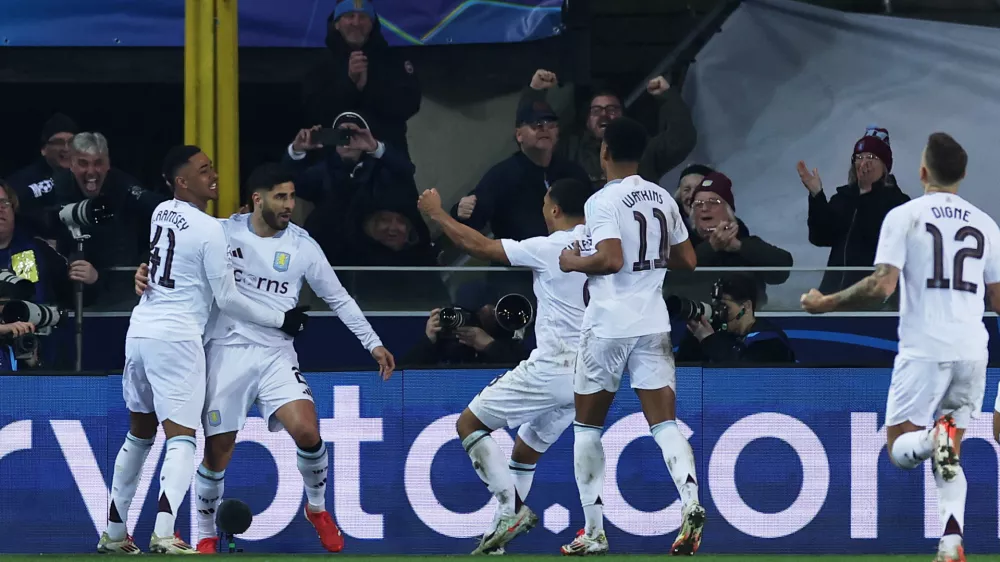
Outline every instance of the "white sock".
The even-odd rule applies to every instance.
[[[208,469],[203,464],[198,466],[195,476],[196,507],[198,512],[197,519],[199,534],[199,539],[210,537],[217,537],[215,525],[216,511],[224,493],[224,482],[225,470],[217,472]]]
[[[138,486],[144,464],[147,458],[154,439],[141,439],[136,437],[129,432],[116,458],[114,468],[112,483],[107,532],[112,541],[120,541],[125,539],[128,534],[127,525],[128,513]]]
[[[651,426],[650,431],[654,439],[660,448],[666,464],[684,505],[698,502],[698,488],[695,463],[692,449],[689,443],[683,436],[674,420],[670,420]]]
[[[463,440],[462,444],[472,461],[474,468],[499,502],[499,516],[514,516],[515,493],[514,480],[506,464],[506,458],[499,446],[489,433],[483,430],[478,430],[473,432]]]
[[[905,433],[899,436],[894,442],[890,453],[897,466],[906,469],[915,468],[930,457],[933,449],[933,429]]]
[[[307,498],[309,511],[316,513],[326,511],[325,498],[329,461],[325,442],[320,441],[318,450],[308,451],[297,448],[297,466],[302,476]]]
[[[603,504],[600,496],[603,490],[605,470],[605,456],[601,436],[603,428],[574,422],[574,471],[577,484],[585,517],[585,534],[590,537],[595,537],[604,532],[603,525]]]
[[[526,501],[532,485],[535,472],[536,464],[519,463],[510,459],[508,467],[513,479],[516,493],[522,504]]]
[[[938,470],[934,470],[939,498],[939,513],[942,526],[941,548],[951,551],[961,544],[964,527],[965,511],[967,491],[967,480],[960,465],[955,476],[950,482],[946,482],[940,475]]]
[[[176,517],[184,497],[190,486],[195,467],[194,455],[196,448],[195,438],[191,436],[177,436],[168,440],[166,444],[166,453],[160,473],[160,492],[157,515],[154,526],[154,534],[160,538],[166,538],[174,535]]]

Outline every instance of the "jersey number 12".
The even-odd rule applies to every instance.
[[[639,240],[638,261],[633,263],[632,268],[633,272],[646,271],[653,269],[667,268],[668,255],[667,232],[668,228],[667,219],[663,212],[658,208],[654,208],[652,211],[653,216],[659,224],[660,232],[660,238],[657,258],[652,260],[647,260],[647,236],[648,222],[646,216],[638,211],[633,212],[634,219],[639,223]]]
[[[170,229],[165,229],[161,226],[157,226],[151,244],[151,251],[149,259],[150,268],[149,273],[150,282],[156,283],[166,288],[173,289],[175,285],[174,280],[170,277],[176,242],[176,237],[174,231]],[[164,230],[166,230],[167,236],[167,248],[164,257],[161,257],[158,244],[163,234]],[[156,273],[162,264],[162,268],[159,279],[156,279]]]
[[[952,289],[967,292],[976,293],[978,288],[977,284],[963,280],[964,263],[967,258],[980,259],[984,257],[984,237],[981,231],[971,226],[960,228],[953,239],[962,243],[967,237],[972,237],[976,243],[975,247],[958,249],[954,257],[953,267],[954,283],[944,276],[943,236],[940,230],[934,224],[925,223],[926,231],[933,237],[933,277],[926,280],[927,289]]]

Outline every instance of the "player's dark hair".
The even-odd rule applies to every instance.
[[[935,183],[945,186],[954,185],[965,177],[968,155],[962,146],[951,136],[942,132],[936,132],[929,136],[926,148],[925,157],[927,169]]]
[[[286,183],[293,182],[293,174],[284,167],[275,163],[265,163],[254,169],[248,178],[246,187],[249,193],[261,191],[270,191],[277,186]]]
[[[167,184],[173,189],[178,170],[188,163],[193,156],[203,151],[199,147],[191,145],[180,145],[170,149],[164,159],[162,170],[162,175]]]
[[[736,273],[723,276],[720,280],[720,284],[721,292],[731,297],[735,302],[739,303],[750,301],[754,309],[757,309],[758,288],[755,279],[749,275],[740,273]]]
[[[635,163],[639,162],[646,148],[648,140],[645,128],[638,122],[627,117],[621,117],[611,121],[605,128],[603,142],[607,147],[611,160],[618,163],[630,162]]]
[[[550,187],[548,193],[550,198],[567,216],[579,218],[584,217],[584,207],[586,202],[593,193],[592,186],[588,183],[583,182],[579,180],[570,178],[565,178],[556,181]]]

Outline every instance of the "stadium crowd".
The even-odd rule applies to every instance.
[[[326,58],[302,80],[305,124],[283,151],[272,158],[294,176],[297,196],[315,205],[303,224],[333,266],[442,266],[442,251],[417,206],[418,188],[407,142],[407,121],[421,109],[421,86],[413,65],[389,48],[371,2],[341,2],[329,16]],[[168,185],[143,185],[127,172],[112,166],[112,148],[100,131],[85,131],[69,116],[57,113],[39,127],[39,157],[0,181],[0,267],[32,283],[31,300],[68,309],[73,308],[73,282],[82,288],[83,306],[90,310],[128,309],[135,302],[130,275],[113,274],[112,268],[133,267],[147,259],[150,215],[157,204],[172,197]],[[621,95],[601,88],[591,95],[582,122],[571,122],[554,111],[546,96],[560,81],[554,72],[538,68],[524,89],[513,117],[517,151],[491,167],[471,190],[457,198],[449,213],[460,222],[494,236],[518,241],[548,234],[542,212],[544,195],[553,183],[568,178],[590,183],[595,191],[605,184],[599,160],[601,142],[607,123],[627,113]],[[686,162],[698,139],[690,111],[677,88],[662,76],[649,81],[645,92],[659,103],[656,122],[646,124],[651,137],[638,174],[655,183],[683,164],[677,185],[668,186],[682,211],[701,267],[747,268],[752,291],[739,290],[742,300],[758,310],[768,303],[768,287],[786,282],[793,262],[791,253],[757,236],[737,214],[738,181],[707,163]],[[819,171],[800,161],[796,170],[807,193],[809,241],[818,248],[829,248],[828,266],[871,266],[879,230],[886,213],[910,199],[895,183],[889,131],[870,126],[855,143],[844,183],[833,190],[824,184]],[[512,334],[489,322],[465,329],[456,346],[440,349],[438,309],[427,320],[425,343],[411,355],[416,362],[481,361],[512,362],[526,355],[523,332]],[[490,316],[499,295],[509,290],[530,295],[530,283],[492,283],[492,277],[456,292],[438,275],[420,277],[424,295]],[[718,277],[704,273],[672,274],[668,290],[706,301]],[[376,298],[403,298],[411,281],[388,275],[351,289]],[[828,294],[863,278],[863,273],[827,272],[819,289]],[[10,322],[0,326],[0,333],[31,329]],[[746,279],[728,279],[729,286],[746,286]],[[691,336],[699,335],[697,323],[692,323]],[[517,344],[496,346],[496,339]]]

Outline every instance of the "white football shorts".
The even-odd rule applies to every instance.
[[[896,356],[887,401],[885,426],[893,426],[907,421],[922,427],[931,425],[941,415],[952,414],[958,428],[966,428],[971,418],[977,418],[981,410],[985,392],[987,361],[955,361],[941,362],[907,359]]]
[[[207,393],[204,409],[203,425],[206,436],[238,431],[244,426],[250,406],[256,402],[262,417],[268,422],[269,431],[279,431],[284,428],[274,415],[277,410],[286,404],[298,400],[313,401],[312,392],[298,368],[297,355],[293,347],[270,347],[255,345],[221,345],[209,343],[206,350],[208,368]]]
[[[617,392],[620,386],[623,373],[627,367],[630,377],[631,389],[652,390],[668,387],[676,391],[676,373],[670,333],[666,332],[626,338],[599,338],[589,330],[585,330],[581,336],[575,370],[574,389],[577,394],[588,395],[602,391]]]
[[[131,337],[126,339],[126,354],[123,375],[123,397],[129,411],[139,413],[155,413],[160,422],[168,420],[187,428],[197,429],[201,420],[201,413],[205,402],[206,380],[206,364],[204,348],[200,340],[184,341],[164,341],[147,338]]]
[[[513,369],[493,379],[471,402],[468,407],[483,424],[494,430],[507,426],[512,428],[519,427],[518,434],[527,445],[542,454],[552,445],[572,422],[575,414],[572,374],[566,370],[560,373],[545,372],[529,360],[525,360]]]

